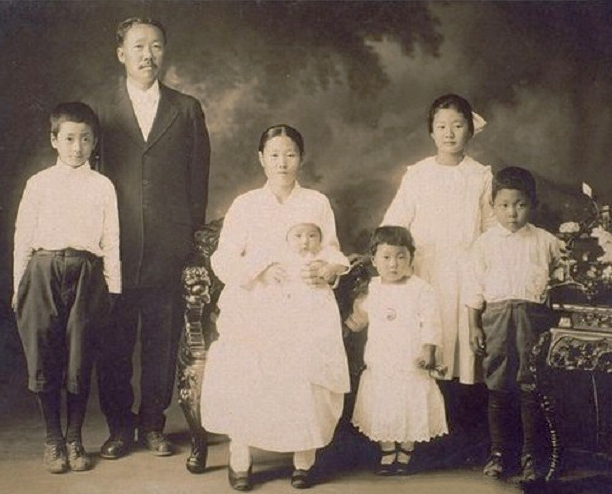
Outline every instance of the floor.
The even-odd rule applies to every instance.
[[[25,368],[18,341],[11,324],[0,324],[0,494],[105,494],[109,493],[136,494],[192,494],[201,492],[220,494],[234,492],[227,484],[227,442],[223,436],[212,436],[207,471],[195,476],[185,469],[185,461],[189,452],[189,439],[185,422],[176,403],[169,410],[166,429],[179,449],[173,457],[157,458],[140,448],[120,460],[103,460],[96,454],[107,433],[105,422],[98,406],[95,388],[92,393],[83,434],[85,446],[94,456],[94,467],[91,471],[58,475],[47,474],[42,465],[42,448],[43,428],[34,396],[25,389]],[[455,455],[448,437],[417,451],[414,460],[415,473],[409,477],[381,478],[370,472],[376,449],[348,426],[341,425],[331,446],[320,452],[317,464],[320,468],[320,482],[310,491],[322,494],[346,493],[365,494],[405,492],[413,494],[449,494],[458,493],[481,494],[519,493],[523,491],[516,478],[505,482],[484,480],[481,473],[482,463],[486,448],[479,442],[465,445],[462,452],[473,458],[468,462],[456,460],[462,455]],[[548,488],[541,487],[529,492],[563,494],[612,494],[612,477],[607,476],[610,464],[589,459],[581,463],[575,461],[563,471],[562,482]],[[254,491],[272,494],[292,492],[288,479],[291,469],[291,456],[255,450],[254,455]],[[592,477],[604,473],[605,477]]]

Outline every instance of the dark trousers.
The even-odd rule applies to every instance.
[[[101,408],[106,417],[111,433],[130,435],[137,426],[141,432],[162,431],[165,423],[164,412],[171,403],[175,380],[177,351],[182,315],[179,290],[156,288],[125,289],[113,308],[112,321],[100,343],[100,356],[97,363],[97,369]],[[132,358],[140,327],[141,359],[140,383],[141,399],[138,417],[134,417],[132,410],[134,395],[131,382],[133,374]]]
[[[47,392],[60,390],[63,384],[71,394],[88,394],[94,357],[93,350],[96,337],[104,327],[109,309],[108,289],[104,278],[102,260],[89,252],[69,249],[55,251],[40,251],[34,252],[18,288],[16,312],[16,321],[24,349],[28,368],[28,388],[34,392]]]

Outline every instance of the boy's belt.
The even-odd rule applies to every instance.
[[[101,258],[88,251],[84,250],[79,250],[71,248],[67,248],[65,249],[54,250],[40,249],[36,250],[35,253],[41,255],[52,255],[60,257],[71,257],[84,258],[90,260],[96,260]]]

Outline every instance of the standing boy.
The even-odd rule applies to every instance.
[[[30,390],[37,394],[46,428],[44,463],[50,473],[63,473],[69,468],[75,471],[88,470],[91,466],[90,458],[83,448],[81,434],[89,391],[93,358],[93,346],[109,310],[109,293],[118,294],[121,290],[119,250],[119,224],[115,190],[109,179],[90,168],[89,159],[96,144],[99,128],[98,120],[92,109],[81,102],[59,104],[50,115],[51,143],[58,153],[57,163],[28,179],[19,207],[16,223],[14,249],[14,287],[13,306],[26,357]],[[67,392],[67,430],[64,438],[61,422],[61,390],[64,379]]]
[[[476,353],[484,355],[483,364],[485,382],[489,391],[488,417],[491,443],[491,453],[483,472],[487,477],[498,478],[508,475],[510,468],[510,445],[513,426],[510,414],[513,405],[518,401],[523,432],[521,459],[523,480],[530,481],[537,479],[538,425],[540,414],[539,406],[533,387],[529,385],[528,360],[530,352],[542,332],[548,330],[554,323],[554,314],[545,304],[550,268],[560,257],[559,242],[553,235],[529,223],[530,212],[537,204],[535,180],[530,171],[517,167],[506,167],[494,177],[492,195],[494,212],[498,223],[476,240],[473,249],[473,273],[466,300],[469,312],[471,346]]]
[[[100,169],[116,185],[122,236],[121,246],[123,293],[115,305],[111,325],[105,335],[97,368],[99,381],[100,403],[109,425],[110,435],[100,450],[103,458],[116,459],[127,453],[133,444],[136,426],[141,442],[156,456],[167,456],[173,453],[173,445],[163,431],[165,423],[165,411],[171,403],[174,387],[177,350],[182,318],[180,287],[182,265],[193,247],[193,232],[204,223],[209,167],[209,140],[201,104],[194,98],[167,87],[158,80],[166,49],[166,31],[158,21],[144,18],[130,18],[120,23],[117,30],[117,58],[125,68],[126,78],[105,94],[100,94],[94,104],[101,121]],[[141,353],[140,404],[137,418],[133,415],[132,356],[140,327]]]

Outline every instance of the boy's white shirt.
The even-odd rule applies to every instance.
[[[478,237],[471,250],[471,262],[466,276],[468,281],[464,294],[465,305],[475,309],[482,309],[486,303],[515,299],[541,303],[545,302],[551,268],[560,259],[560,241],[550,233],[529,223],[514,233],[505,228],[499,223]]]
[[[16,292],[33,252],[39,249],[58,250],[69,248],[88,251],[103,258],[105,279],[110,293],[121,293],[120,255],[119,250],[119,224],[116,193],[113,184],[108,178],[93,170],[88,162],[77,168],[73,168],[65,164],[58,158],[56,164],[34,175],[27,181],[19,207],[15,228],[13,281]]]

